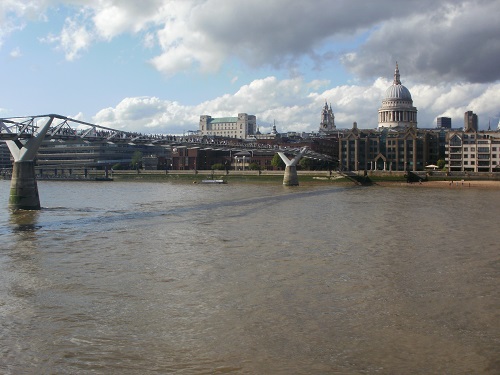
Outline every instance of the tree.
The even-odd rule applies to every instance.
[[[438,160],[436,166],[437,164],[438,169],[442,170],[445,166],[445,164],[446,164],[444,159],[440,159]]]
[[[135,151],[133,155],[131,160],[131,164],[134,169],[138,169],[141,167],[142,163],[142,159],[143,155],[141,151]]]
[[[248,169],[251,170],[259,170],[260,168],[259,164],[258,164],[254,162],[253,162],[249,164]]]
[[[303,157],[299,162],[299,166],[304,170],[312,170],[313,168],[314,163],[312,159]]]
[[[285,164],[279,155],[276,153],[271,161],[271,165],[276,168],[281,169],[285,168],[286,165]]]

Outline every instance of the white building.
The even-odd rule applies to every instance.
[[[477,132],[470,130],[468,131],[451,131],[446,134],[446,163],[450,172],[454,171],[487,172],[500,172],[500,131],[483,131]]]
[[[245,139],[256,134],[256,116],[243,113],[239,113],[237,117],[229,117],[213,118],[208,115],[204,115],[200,116],[199,131],[202,136],[214,136],[234,138]]]
[[[398,65],[396,62],[393,85],[390,86],[386,91],[385,96],[382,102],[382,106],[378,112],[378,129],[387,128],[402,128],[410,126],[417,127],[417,109],[413,105],[413,101],[409,90],[401,84]]]

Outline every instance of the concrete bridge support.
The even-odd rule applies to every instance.
[[[286,166],[284,175],[283,184],[283,185],[288,186],[298,186],[299,184],[296,166]]]
[[[299,184],[296,165],[305,153],[307,149],[306,147],[301,149],[299,154],[295,156],[293,160],[289,160],[284,153],[278,151],[278,154],[286,165],[283,182],[283,185],[288,186],[298,186]]]
[[[16,210],[16,209],[31,210],[40,210],[40,202],[35,173],[35,163],[32,161],[15,161],[13,167],[12,177],[11,181],[9,203],[9,208]]]
[[[49,118],[46,123],[38,128],[38,132],[26,140],[22,140],[18,139],[6,142],[13,157],[14,161],[9,200],[9,208],[15,210],[21,209],[24,210],[38,210],[41,208],[35,173],[35,164],[34,160],[36,155],[45,135],[53,122],[54,116],[48,116]]]

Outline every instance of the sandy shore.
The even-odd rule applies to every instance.
[[[459,181],[428,181],[420,183],[405,183],[383,182],[377,182],[376,185],[387,186],[395,186],[393,185],[412,187],[423,187],[444,188],[455,189],[470,188],[493,189],[500,189],[500,181],[482,180],[464,180],[463,183],[460,179]]]

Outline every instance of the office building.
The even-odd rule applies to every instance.
[[[437,120],[437,126],[435,127],[440,128],[451,129],[451,122],[452,124],[451,118],[447,117],[438,117]]]
[[[229,117],[213,118],[208,115],[204,115],[200,116],[199,129],[199,134],[202,136],[215,136],[231,138],[245,139],[256,134],[257,127],[256,124],[256,116],[243,113],[239,113],[237,117]]]
[[[478,118],[476,114],[471,111],[467,111],[464,115],[464,131],[472,130],[476,132],[478,131]]]

